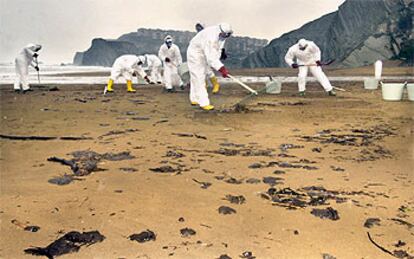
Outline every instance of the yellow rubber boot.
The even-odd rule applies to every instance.
[[[196,102],[191,102],[192,107],[193,106],[198,105],[198,103]]]
[[[212,105],[209,105],[205,106],[201,106],[202,109],[207,111],[215,109],[214,108],[214,106]]]
[[[134,90],[132,86],[132,81],[131,80],[127,80],[127,91],[130,92],[136,92],[135,88]]]
[[[214,94],[218,93],[220,89],[220,85],[219,85],[217,77],[214,76],[210,78],[211,83],[212,81],[213,87],[212,93]]]
[[[113,85],[114,81],[111,79],[109,79],[107,86],[107,92],[113,92],[114,91],[112,87],[113,87]]]

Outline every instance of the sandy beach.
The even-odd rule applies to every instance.
[[[396,255],[414,255],[414,116],[414,103],[407,100],[400,102],[384,102],[380,90],[364,91],[362,82],[344,82],[336,85],[347,89],[336,97],[328,97],[317,83],[310,83],[306,98],[297,97],[297,84],[285,84],[281,95],[261,95],[247,102],[244,110],[239,112],[226,110],[246,95],[246,91],[234,84],[224,85],[219,95],[210,95],[211,101],[218,109],[213,112],[205,112],[189,104],[188,90],[171,94],[163,93],[160,86],[137,86],[135,94],[126,93],[125,84],[116,84],[114,94],[102,96],[103,85],[57,85],[58,91],[35,87],[33,93],[15,94],[9,84],[0,86],[1,111],[0,141],[1,159],[0,182],[1,258],[36,258],[23,251],[31,247],[45,247],[69,231],[98,231],[106,239],[60,258],[220,258],[393,258],[370,240]],[[75,175],[71,167],[53,161],[52,157],[71,160],[75,151],[94,151],[96,166],[88,175]],[[129,236],[147,230],[153,231],[157,239],[142,243],[130,240]],[[67,174],[65,185],[56,184],[56,178]],[[27,226],[40,226],[37,232],[24,231]],[[392,75],[408,75],[406,69]],[[350,75],[352,72],[337,72],[338,75]],[[252,84],[257,90],[264,85]],[[260,71],[254,74],[265,74],[269,71]],[[24,140],[15,137],[34,137]],[[186,228],[196,231],[181,231]]]

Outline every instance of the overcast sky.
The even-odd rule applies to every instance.
[[[28,43],[41,43],[44,48],[39,59],[47,63],[72,62],[75,51],[83,51],[90,47],[91,40],[96,37],[109,38],[116,38],[125,33],[135,31],[139,28],[154,28],[184,30],[193,30],[195,21],[201,21],[207,24],[216,24],[222,22],[227,22],[231,24],[236,35],[262,38],[270,40],[296,28],[325,14],[335,11],[346,0],[197,0],[149,0],[145,1],[139,0],[0,0],[0,62],[12,62],[20,49]]]

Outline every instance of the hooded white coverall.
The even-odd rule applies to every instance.
[[[307,46],[305,50],[301,51],[298,43],[290,47],[285,57],[285,62],[290,66],[295,63],[294,60],[296,57],[298,65],[306,65],[315,64],[316,62],[321,60],[321,52],[318,46],[312,41],[306,40]],[[298,76],[298,87],[300,92],[306,91],[306,79],[309,69],[313,75],[319,82],[327,92],[331,91],[333,88],[329,81],[327,77],[322,70],[321,66],[300,66]]]
[[[187,61],[190,74],[190,101],[198,104],[202,107],[210,105],[208,94],[205,85],[205,81],[206,77],[211,70],[210,68],[217,70],[224,66],[220,60],[221,50],[225,40],[220,40],[219,35],[221,32],[219,25],[208,27],[198,33],[190,42],[187,52]]]
[[[133,75],[134,72],[138,73],[142,78],[145,78],[146,74],[144,70],[143,69],[142,65],[137,65],[140,60],[136,55],[122,55],[116,59],[112,67],[110,79],[114,81],[116,81],[119,77],[123,77],[124,79],[128,81],[132,81]]]
[[[146,63],[147,65],[147,69],[151,71],[150,74],[150,76],[151,80],[159,83],[162,82],[162,78],[161,74],[162,70],[162,63],[160,59],[155,55],[151,54],[144,55],[146,61],[144,64]]]
[[[29,69],[28,70],[29,65],[35,68],[37,64],[34,64],[33,59],[34,59],[33,55],[39,50],[40,50],[41,46],[36,44],[29,44],[24,48],[23,48],[19,54],[15,59],[15,67],[16,77],[14,85],[14,90],[20,90],[20,85],[22,85],[22,90],[24,91],[29,89],[28,77]]]
[[[181,79],[178,73],[178,66],[182,64],[182,57],[178,46],[174,44],[173,43],[169,49],[165,43],[160,47],[158,55],[159,57],[162,61],[164,65],[164,80],[165,88],[168,89],[172,89],[174,85],[175,86],[180,86],[183,84]],[[169,58],[171,62],[165,62],[165,58]]]

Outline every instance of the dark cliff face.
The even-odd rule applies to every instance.
[[[371,64],[379,59],[384,60],[399,58],[404,59],[406,63],[412,62],[412,49],[408,43],[414,41],[413,28],[414,0],[348,0],[335,12],[324,16],[278,38],[273,40],[265,47],[248,56],[242,63],[243,67],[253,68],[258,67],[285,67],[284,57],[289,47],[302,37],[314,41],[320,48],[322,52],[322,59],[326,60],[335,59],[336,66],[353,67]]]
[[[136,32],[128,33],[121,36],[117,40],[94,39],[90,48],[84,52],[76,52],[74,59],[74,64],[79,65],[88,65],[111,66],[117,57],[124,54],[158,54],[159,47],[163,44],[165,36],[170,35],[174,38],[174,43],[179,46],[184,60],[186,60],[186,50],[191,39],[195,36],[195,32],[169,30],[149,29],[140,29]],[[225,64],[231,67],[240,67],[242,61],[248,54],[252,53],[267,44],[267,40],[256,39],[247,37],[231,37],[226,43],[225,47],[229,57]]]

